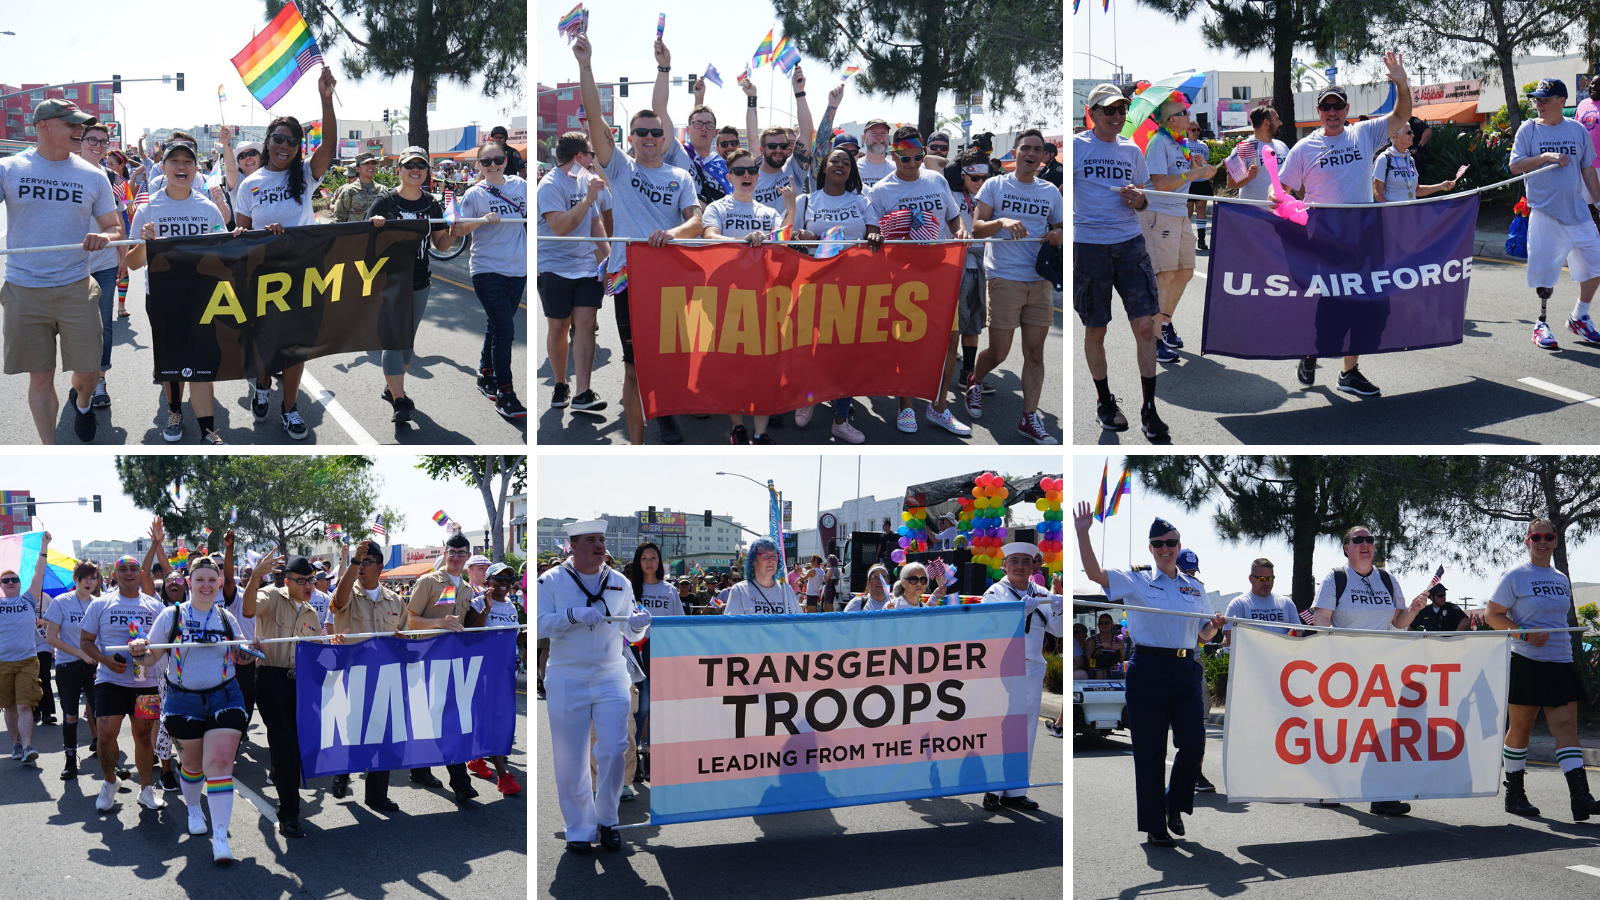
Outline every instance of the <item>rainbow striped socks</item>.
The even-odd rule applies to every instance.
[[[200,807],[202,791],[202,783],[205,779],[201,772],[192,772],[180,764],[179,780],[182,793],[187,807],[192,811],[198,811]]]
[[[234,798],[233,778],[229,775],[206,778],[206,798],[211,815],[212,831],[214,835],[227,835]]]

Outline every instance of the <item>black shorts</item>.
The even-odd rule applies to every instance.
[[[603,286],[597,277],[569,278],[553,273],[537,273],[536,285],[544,315],[552,319],[564,319],[570,317],[576,307],[600,308],[604,295]]]
[[[1207,179],[1202,181],[1192,182],[1188,192],[1192,198],[1197,195],[1205,197],[1214,196],[1214,188],[1212,182]]]
[[[1160,311],[1155,275],[1145,243],[1144,235],[1139,235],[1115,244],[1073,243],[1073,306],[1084,326],[1090,328],[1104,328],[1111,322],[1111,296],[1114,287],[1121,298],[1130,321],[1154,315]]]
[[[614,311],[618,332],[623,346],[623,362],[630,365],[634,363],[633,342],[631,331],[631,321],[629,311],[629,291],[625,289],[614,296]]]
[[[1511,656],[1508,701],[1512,704],[1542,707],[1560,707],[1575,701],[1582,703],[1587,702],[1587,693],[1583,683],[1572,663],[1534,660],[1513,652]],[[1551,633],[1551,639],[1567,640],[1566,634]]]
[[[154,698],[158,693],[157,687],[141,688],[134,688],[102,681],[94,685],[94,710],[97,717],[134,716],[141,697],[148,695]],[[145,701],[147,707],[153,701]]]

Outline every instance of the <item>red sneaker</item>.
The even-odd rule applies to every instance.
[[[479,777],[484,779],[493,781],[495,778],[493,771],[485,761],[480,759],[470,761],[467,765],[468,770]]]
[[[504,796],[514,796],[518,795],[522,792],[522,788],[513,775],[508,773],[499,778],[497,784],[498,789]]]

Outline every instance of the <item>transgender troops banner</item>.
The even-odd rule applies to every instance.
[[[440,635],[419,640],[384,637],[344,646],[302,641],[296,647],[296,721],[305,778],[372,770],[392,770],[462,762],[510,752],[516,719],[515,686],[516,633],[512,630]]]
[[[1224,740],[1224,773],[1230,802],[1384,801],[1494,796],[1499,789],[1502,738],[1506,724],[1510,646],[1507,637],[1336,634],[1300,639],[1243,626],[1234,628]]]
[[[1305,226],[1277,217],[1269,209],[1234,203],[1216,203],[1212,256],[1207,276],[1202,353],[1249,359],[1284,359],[1381,353],[1458,344],[1462,341],[1478,204],[1478,193],[1434,202],[1354,208],[1310,208]]]
[[[412,270],[427,224],[418,222],[392,222],[379,230],[364,222],[287,228],[280,236],[256,230],[243,236],[219,235],[159,239],[148,242],[150,291],[146,306],[154,327],[151,336],[157,381],[226,381],[271,374],[307,360],[338,353],[411,348],[413,339]]]
[[[1030,721],[1020,603],[997,603],[886,612],[764,616],[660,617],[651,625],[651,824],[662,824],[995,791],[1027,786]]]
[[[628,246],[628,297],[636,369],[645,417],[679,414],[777,414],[846,396],[936,397],[949,336],[954,327],[964,248],[958,244],[887,246],[875,253],[858,245],[828,259],[815,259],[784,245],[752,248],[740,242],[711,246],[652,248],[641,242]]]

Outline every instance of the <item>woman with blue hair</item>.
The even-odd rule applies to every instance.
[[[777,577],[780,565],[779,551],[776,543],[769,538],[764,537],[753,540],[748,549],[744,564],[745,579],[728,590],[724,615],[799,614],[803,611],[790,585]]]

